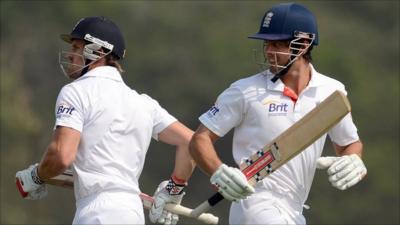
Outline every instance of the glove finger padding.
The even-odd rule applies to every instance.
[[[156,223],[167,224],[171,224],[175,221],[178,221],[179,219],[178,215],[173,214],[163,209],[167,203],[180,204],[184,195],[183,189],[187,184],[178,184],[174,182],[172,178],[168,181],[162,181],[156,190],[154,197],[154,201],[152,206],[149,212],[149,217],[151,222]]]
[[[330,182],[336,187],[340,187],[344,186],[344,185],[358,176],[358,175],[357,171],[353,171],[355,170],[352,171],[344,177],[338,180]]]
[[[160,223],[164,223],[165,217],[166,216],[162,216],[164,211],[163,209],[165,205],[165,202],[161,195],[160,192],[166,185],[166,183],[164,183],[168,181],[164,181],[160,183],[154,194],[154,199],[153,204],[150,210],[149,211],[149,217],[151,222],[156,223],[156,222]]]
[[[254,188],[248,183],[246,178],[244,174],[238,169],[237,168],[233,168],[232,172],[234,173],[232,175],[231,173],[231,178],[237,186],[238,187],[244,190],[245,192],[246,193],[251,194],[249,193],[254,193]]]
[[[359,182],[366,174],[367,170],[364,164],[359,156],[355,154],[351,154],[353,155],[348,155],[340,157],[330,166],[327,172],[329,176],[329,180],[333,187],[337,188],[341,190],[345,190]]]
[[[349,165],[350,165],[351,161],[349,157],[349,156],[345,155],[347,156],[338,157],[340,158],[332,164],[328,169],[327,171],[328,175],[331,175],[336,173],[340,171],[345,167]]]
[[[162,210],[162,212],[161,216],[157,219],[157,223],[162,224],[164,224],[166,220],[168,212],[166,210]]]
[[[339,188],[340,190],[344,190],[354,185],[361,180],[362,180],[364,172],[362,167],[356,167],[349,173],[346,176],[339,180],[335,182],[335,186]]]
[[[234,190],[236,189],[231,187],[234,186],[236,186],[237,190],[239,188],[237,185],[231,182],[227,182],[223,180],[228,179],[228,177],[224,174],[220,174],[221,178],[220,178],[214,182],[216,182],[215,186],[216,185],[218,189],[219,194],[220,193],[229,200],[232,201],[236,201],[234,200],[239,199],[243,198],[243,197],[240,192],[241,191]]]
[[[239,194],[243,191],[242,189],[237,183],[233,182],[232,183],[232,178],[228,175],[223,173],[219,175],[221,176],[220,177],[217,181],[221,188],[221,189],[225,190],[229,190],[232,194],[236,196],[237,195],[241,195]]]
[[[40,179],[37,174],[37,168],[38,164],[37,163],[35,164],[30,166],[26,169],[21,171],[16,172],[16,184],[19,191],[22,197],[26,199],[33,200],[41,199],[48,195],[47,194],[47,188],[45,184]]]
[[[356,169],[357,169],[356,165],[353,164],[349,158],[346,158],[346,159],[338,161],[338,162],[333,164],[328,170],[329,180],[330,182],[334,182],[339,180],[345,177],[349,174]]]
[[[25,198],[31,200],[36,200],[44,198],[46,196],[47,196],[48,193],[47,186],[44,184],[42,185],[36,190],[29,192],[27,197]]]
[[[172,225],[176,225],[177,224],[179,220],[179,216],[175,214],[172,214],[171,219],[171,223]]]
[[[357,176],[355,177],[351,180],[349,181],[345,184],[337,188],[341,189],[339,190],[344,190],[349,188],[353,186],[359,182],[362,178],[361,176]]]
[[[217,187],[219,193],[221,193],[227,200],[234,201],[245,198],[250,194],[254,192],[254,188],[248,183],[246,178],[242,172],[238,168],[229,167],[224,164],[222,164],[217,170],[210,178],[210,182]]]
[[[329,179],[330,182],[334,182],[339,180],[345,177],[356,169],[356,167],[352,164],[348,164],[340,170],[339,170],[335,173],[334,174],[330,174]]]
[[[25,192],[30,192],[39,188],[41,186],[38,184],[34,183],[31,177],[31,176],[30,172],[23,170],[25,171],[20,171],[16,173],[16,180],[17,178],[21,186]]]
[[[164,210],[164,212],[166,212],[165,218],[164,225],[171,225],[172,214],[171,213]]]

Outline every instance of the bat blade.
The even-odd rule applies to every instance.
[[[285,131],[262,149],[243,162],[240,166],[241,171],[244,173],[250,184],[254,186],[257,182],[263,179],[301,152],[323,135],[351,111],[351,106],[346,96],[341,91],[335,91],[317,106]],[[192,211],[194,216],[205,212],[224,198],[221,194],[217,193],[201,204]]]
[[[192,209],[185,207],[181,205],[171,204],[166,204],[165,209],[170,212],[175,214],[192,218],[196,219],[206,224],[218,224],[219,218],[209,213],[202,213],[197,216],[193,216]],[[50,179],[46,180],[46,183],[52,185],[67,188],[73,188],[74,182],[72,171],[68,170],[61,174]],[[150,209],[154,201],[153,197],[148,195],[142,192],[139,196],[143,204],[144,208]]]

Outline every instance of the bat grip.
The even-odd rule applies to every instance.
[[[225,198],[219,193],[217,193],[212,196],[206,201],[201,204],[195,208],[193,210],[191,213],[193,216],[197,217],[203,213],[208,211],[209,210],[219,202]]]
[[[224,199],[224,197],[219,193],[217,193],[215,194],[208,199],[207,201],[210,205],[212,207],[214,206],[218,203]]]

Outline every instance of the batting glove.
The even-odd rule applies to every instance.
[[[160,223],[166,225],[175,225],[179,220],[179,216],[168,211],[164,209],[165,205],[168,203],[176,204],[180,204],[185,193],[183,191],[185,186],[187,186],[187,183],[179,183],[171,177],[169,181],[164,181],[160,183],[154,195],[154,201],[152,206],[149,212],[149,217],[152,223]]]
[[[47,188],[43,181],[38,177],[37,172],[38,165],[37,163],[35,164],[28,167],[30,168],[17,172],[16,175],[16,184],[19,191],[22,197],[26,199],[33,200],[41,199],[48,195],[47,194]]]
[[[218,192],[223,195],[226,200],[235,201],[246,198],[250,194],[254,193],[254,189],[247,181],[245,175],[237,168],[229,167],[223,163],[217,170],[210,178],[210,182],[217,187]]]
[[[329,177],[329,180],[332,186],[340,190],[345,190],[355,185],[367,174],[367,170],[361,158],[356,154],[348,155],[338,157],[320,157],[317,161],[317,168],[324,169],[328,168],[327,173]]]

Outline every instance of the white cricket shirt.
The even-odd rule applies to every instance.
[[[233,146],[233,155],[235,162],[239,165],[247,158],[270,142],[336,90],[339,90],[346,94],[344,85],[340,82],[316,72],[312,66],[312,76],[310,82],[303,92],[299,95],[296,104],[289,97],[283,94],[284,84],[279,80],[274,83],[270,80],[273,76],[269,71],[242,79],[234,83],[219,96],[214,106],[208,111],[199,117],[200,122],[216,134],[221,137],[234,127]],[[321,156],[326,137],[324,135],[299,155],[294,158],[256,185],[256,192],[271,191],[281,194],[303,206],[309,192],[316,168],[316,159]],[[342,147],[358,140],[357,130],[353,122],[350,113],[342,121],[328,132],[331,140]]]
[[[81,138],[78,149],[76,159],[73,164],[75,196],[77,200],[89,195],[105,191],[114,192],[127,192],[136,194],[140,193],[138,182],[145,160],[145,156],[152,137],[157,139],[159,133],[176,120],[154,100],[145,94],[139,94],[125,84],[116,68],[108,66],[96,67],[76,80],[62,88],[58,97],[55,110],[56,116],[55,126],[61,126],[73,128],[81,132]]]

